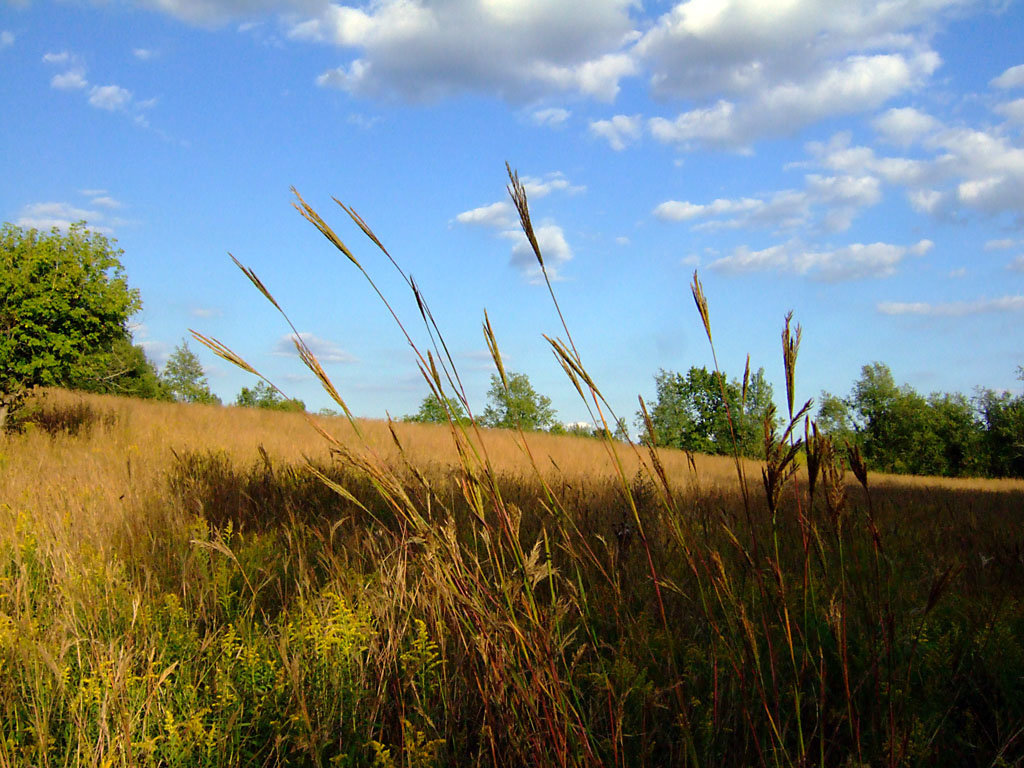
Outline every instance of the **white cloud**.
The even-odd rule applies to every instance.
[[[563,125],[572,114],[569,110],[562,108],[546,108],[533,111],[530,117],[532,122],[537,125],[556,127]]]
[[[888,315],[911,315],[957,317],[987,313],[1024,311],[1024,295],[1014,295],[990,299],[985,298],[972,301],[963,301],[943,303],[913,302],[882,302],[876,305],[880,313]]]
[[[17,226],[36,229],[42,231],[47,231],[54,227],[63,230],[68,230],[74,222],[87,221],[89,229],[104,234],[111,234],[111,228],[102,224],[104,216],[101,212],[83,208],[64,202],[41,202],[24,206],[15,222]]]
[[[77,68],[53,76],[50,83],[53,88],[60,90],[78,90],[83,89],[88,86],[88,82],[85,77],[82,69]]]
[[[339,347],[333,342],[319,337],[309,332],[300,332],[299,336],[321,363],[343,363],[347,364],[358,362],[356,358]],[[281,356],[297,356],[292,334],[286,334],[279,338],[274,347],[273,354]]]
[[[628,246],[632,243],[629,238],[625,236],[618,236],[613,240],[617,245],[624,246]]]
[[[994,107],[994,111],[1006,118],[1009,122],[1024,124],[1024,97],[1013,101],[1000,104]]]
[[[143,61],[148,61],[156,56],[156,52],[152,49],[140,48],[135,48],[132,52],[135,57],[136,58]]]
[[[560,279],[560,267],[573,258],[573,252],[565,238],[562,228],[555,224],[544,224],[534,228],[535,235],[543,257],[546,270],[552,280]],[[525,234],[519,230],[510,230],[502,233],[503,237],[514,241],[510,264],[534,282],[542,280],[540,265]]]
[[[616,151],[623,151],[627,145],[632,143],[639,139],[642,133],[642,119],[640,115],[620,115],[613,116],[610,120],[599,120],[590,122],[589,129],[591,133],[607,140],[611,148]]]
[[[790,134],[818,120],[833,116],[856,113],[874,109],[900,93],[923,85],[940,63],[939,56],[930,50],[906,55],[902,53],[851,56],[822,70],[809,72],[802,81],[784,81],[765,87],[741,102],[721,99],[713,106],[699,108],[682,113],[673,120],[654,118],[649,122],[650,132],[661,141],[689,147],[696,144],[743,147],[760,138]]]
[[[571,184],[562,172],[556,171],[547,174],[541,178],[526,176],[519,177],[529,198],[538,198],[545,197],[553,191],[563,191],[569,194],[576,194],[586,190],[585,186]]]
[[[966,276],[967,272],[966,268],[963,267],[950,270],[948,276],[952,279],[958,279],[962,278]]]
[[[61,52],[48,52],[43,55],[42,60],[44,63],[57,65],[60,64],[66,64],[72,60],[71,54],[67,51],[63,51]]]
[[[91,200],[92,205],[110,209],[117,209],[122,207],[122,203],[112,197],[105,195],[101,195],[97,196],[94,196]]]
[[[820,213],[820,225],[825,231],[836,232],[846,230],[861,209],[875,205],[881,200],[881,188],[877,178],[870,176],[825,176],[811,173],[805,177],[805,190],[785,189],[764,197],[731,199],[717,199],[707,204],[697,204],[686,201],[667,201],[657,206],[652,213],[664,221],[689,221],[697,219],[705,220],[698,228],[705,229],[740,228],[750,227],[786,229],[806,225],[812,222],[816,213]]]
[[[882,138],[889,143],[905,147],[917,141],[922,137],[935,131],[942,124],[933,117],[910,107],[890,109],[873,121],[872,125]]]
[[[364,96],[396,94],[413,101],[427,101],[463,91],[495,92],[510,100],[524,100],[549,93],[575,92],[610,102],[618,92],[620,79],[637,73],[637,63],[623,48],[631,39],[633,24],[629,14],[633,0],[590,0],[584,13],[570,0],[449,0],[427,4],[408,0],[378,0],[359,9],[330,2],[314,17],[294,23],[289,34],[291,38],[322,41],[356,52],[354,59],[321,75],[317,82]]]
[[[12,46],[15,41],[15,34],[7,30],[0,30],[0,50]]]
[[[1024,64],[1009,68],[1000,75],[992,80],[989,84],[995,87],[1003,89],[1007,89],[1016,88],[1024,86]]]
[[[985,251],[1005,250],[1012,248],[1016,245],[1017,241],[1007,238],[1002,239],[995,239],[987,241],[984,246]]]
[[[718,259],[710,264],[710,268],[726,273],[735,274],[764,271],[773,271],[785,274],[805,275],[819,281],[830,282],[887,277],[895,274],[897,268],[908,256],[921,257],[933,247],[930,241],[924,240],[909,247],[879,242],[868,244],[855,243],[835,249],[821,251],[809,250],[795,242],[777,245],[756,252],[742,245],[729,255]]]
[[[455,218],[458,223],[484,226],[504,229],[512,226],[515,222],[515,213],[512,205],[507,202],[497,202],[492,204],[478,207],[458,214]]]
[[[89,99],[89,104],[97,108],[112,111],[123,109],[131,102],[132,96],[131,91],[116,85],[109,85],[105,86],[95,86],[90,90]]]
[[[195,307],[190,310],[190,314],[195,317],[202,318],[207,318],[222,316],[222,310],[215,308],[199,307]]]
[[[1016,256],[1007,266],[1007,269],[1011,271],[1024,273],[1024,254]]]

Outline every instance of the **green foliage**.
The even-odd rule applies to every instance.
[[[305,405],[303,401],[296,399],[287,399],[268,384],[261,380],[253,388],[243,387],[236,399],[235,405],[243,407],[249,407],[288,412],[305,412]]]
[[[95,232],[90,232],[83,222],[74,224],[66,234],[54,228],[49,234],[5,224],[0,229],[0,392],[33,385],[54,386],[80,386],[95,379],[96,374],[117,365],[101,357],[106,354],[128,358],[124,348],[116,352],[113,345],[128,339],[127,319],[141,307],[138,291],[128,287],[116,243]]]
[[[740,455],[758,457],[763,454],[763,421],[772,402],[772,388],[765,378],[763,368],[750,376],[744,401],[742,384],[739,380],[720,381],[718,374],[703,367],[691,367],[685,376],[662,368],[655,378],[657,393],[656,400],[648,405],[658,444],[706,454],[731,454],[734,434]],[[637,425],[643,434],[646,430],[642,416],[638,414]],[[728,413],[722,398],[723,385],[729,408]],[[729,413],[732,419],[732,428],[729,422]]]
[[[1014,397],[1008,392],[997,393],[990,389],[979,390],[976,401],[985,432],[982,441],[985,449],[987,473],[997,477],[1024,477],[1024,395]],[[1020,376],[1024,381],[1024,373]]]
[[[175,349],[168,359],[161,376],[162,383],[178,402],[209,404],[220,404],[220,399],[210,390],[206,376],[198,356],[189,349],[187,341],[183,340]]]
[[[1012,436],[996,434],[1006,405],[1012,410],[1014,399],[984,392],[978,398],[977,407],[961,394],[935,393],[925,398],[908,385],[897,386],[888,365],[876,362],[862,368],[861,376],[853,386],[849,400],[857,440],[870,467],[881,471],[927,475],[968,476],[994,472],[991,456],[1013,444]],[[1012,471],[1012,465],[1006,466],[995,460],[1002,469]]]
[[[407,422],[422,423],[445,424],[451,420],[457,423],[464,423],[468,421],[468,417],[462,405],[456,397],[445,397],[447,407],[442,403],[436,394],[430,393],[423,400],[416,414],[406,415],[402,420]]]
[[[526,431],[542,431],[550,428],[555,419],[556,413],[549,398],[536,392],[525,373],[507,372],[506,377],[508,388],[506,389],[498,375],[492,375],[490,388],[488,392],[488,403],[480,420],[484,426],[509,429],[520,428]]]
[[[91,392],[161,400],[169,400],[173,397],[160,378],[154,365],[147,357],[143,348],[135,344],[126,336],[115,340],[109,350],[93,354],[84,360],[80,368],[68,383],[73,388]]]

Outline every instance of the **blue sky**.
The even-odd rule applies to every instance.
[[[747,352],[782,392],[779,333],[787,309],[805,329],[796,385],[803,397],[848,392],[862,365],[879,360],[920,391],[970,391],[977,385],[1021,391],[1014,371],[1024,360],[1024,3],[962,0],[703,0],[644,2],[614,0],[378,0],[349,4],[316,0],[169,0],[50,2],[31,0],[0,5],[0,173],[0,219],[43,229],[82,219],[119,240],[130,281],[143,294],[134,337],[159,364],[192,327],[217,337],[314,409],[329,403],[289,349],[286,326],[230,262],[228,251],[254,269],[285,306],[356,413],[370,417],[413,412],[426,391],[405,342],[363,280],[291,206],[291,185],[337,229],[423,340],[413,299],[384,259],[330,199],[335,196],[358,211],[422,288],[464,374],[473,406],[481,411],[491,371],[480,326],[487,308],[509,369],[525,372],[569,423],[587,415],[541,337],[562,332],[520,234],[505,189],[506,160],[523,176],[547,265],[584,360],[616,409],[632,418],[638,394],[652,397],[655,372],[711,363],[687,283],[697,268],[708,294],[720,363],[730,375],[741,375]],[[249,378],[202,350],[212,388],[230,401]]]

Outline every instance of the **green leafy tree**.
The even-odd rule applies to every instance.
[[[662,369],[655,377],[657,397],[648,407],[658,444],[706,454],[727,454],[733,451],[733,433],[741,455],[757,457],[763,453],[763,421],[772,402],[772,388],[761,368],[749,378],[745,400],[742,383],[738,380],[724,381],[725,396],[730,408],[727,412],[722,396],[723,385],[717,373],[702,367],[691,367],[686,375]],[[642,415],[638,414],[637,425],[642,433],[647,432]],[[729,412],[732,416],[732,429],[729,423]]]
[[[265,382],[261,380],[252,388],[243,387],[236,399],[235,404],[242,407],[251,407],[271,410],[291,412],[305,412],[305,405],[303,401],[296,399],[287,399]]]
[[[189,347],[187,341],[183,340],[175,349],[166,362],[160,379],[177,402],[208,404],[221,404],[220,398],[211,391],[202,365],[198,357]]]
[[[141,307],[138,290],[129,288],[120,259],[123,252],[116,249],[114,241],[88,229],[82,221],[63,233],[54,227],[48,234],[7,224],[0,227],[0,390],[6,402],[11,394],[28,386],[69,386],[82,380],[90,370],[96,370],[94,355],[110,352],[116,342],[128,340],[127,319]],[[6,417],[6,408],[0,404],[0,424]]]
[[[488,403],[480,420],[484,426],[502,428],[521,428],[527,431],[548,430],[555,421],[556,413],[549,398],[536,392],[526,374],[507,372],[506,377],[508,384],[507,391],[498,375],[492,375],[488,396]]]
[[[159,376],[156,368],[140,345],[133,344],[130,338],[124,337],[114,341],[109,350],[93,354],[85,359],[68,384],[73,388],[93,392],[151,399],[170,400],[174,398]]]
[[[980,389],[974,399],[984,427],[983,442],[987,474],[998,477],[1024,477],[1024,395],[1014,396],[1008,392],[996,392],[990,389]],[[1018,378],[1024,381],[1024,369],[1018,367]]]
[[[469,419],[461,403],[456,397],[446,397],[447,409],[435,393],[431,393],[424,397],[416,414],[404,416],[402,421],[418,423],[449,424],[449,416],[457,423],[464,423]]]

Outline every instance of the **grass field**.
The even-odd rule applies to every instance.
[[[805,471],[786,482],[772,515],[756,463],[747,464],[749,500],[745,506],[731,460],[660,451],[666,486],[648,456],[618,443],[626,489],[602,440],[528,434],[529,459],[514,433],[482,431],[476,438],[492,469],[474,474],[445,427],[361,422],[359,439],[345,419],[315,419],[353,453],[337,456],[303,416],[246,409],[166,404],[51,391],[41,401],[38,423],[0,443],[0,766],[271,765],[1014,765],[1024,760],[1024,483],[873,477],[866,486],[821,470],[812,500]]]

